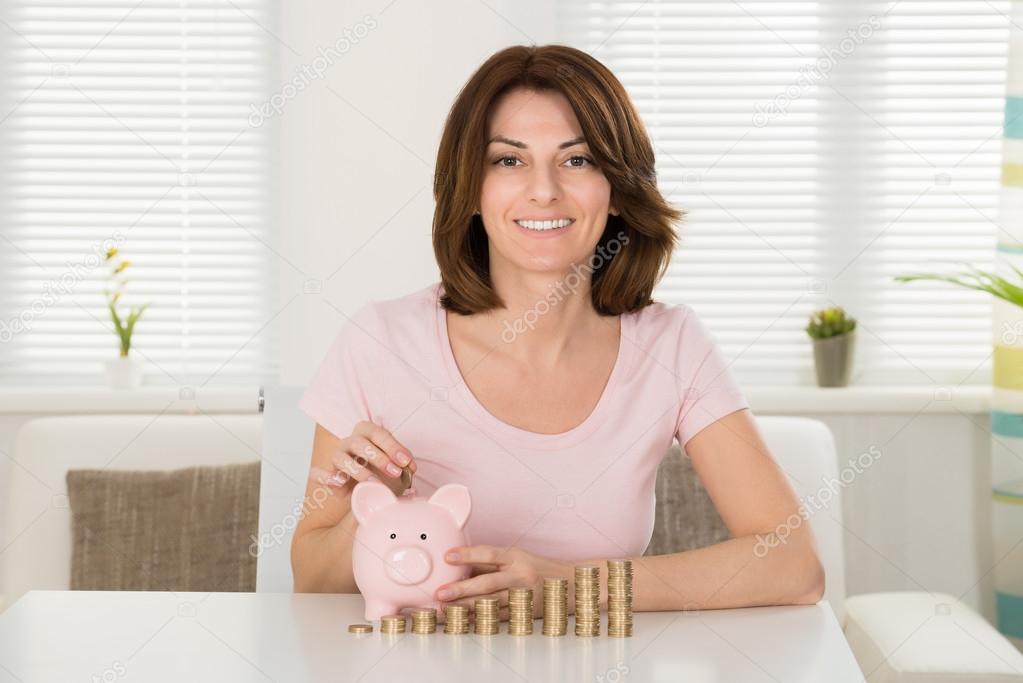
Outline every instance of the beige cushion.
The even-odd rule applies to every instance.
[[[69,470],[66,477],[72,520],[71,590],[254,591],[256,574],[256,556],[248,551],[258,527],[260,462],[212,467],[193,467],[172,471],[133,471]]]
[[[660,463],[657,474],[655,489],[656,498],[654,531],[645,555],[657,555],[679,552],[708,546],[729,539],[731,535],[694,470],[690,459],[682,453],[676,442]]]

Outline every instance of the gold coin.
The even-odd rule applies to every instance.
[[[403,490],[407,490],[412,487],[413,481],[413,473],[410,466],[406,466],[402,468],[401,479]]]
[[[360,623],[355,624],[350,624],[347,630],[351,633],[370,633],[374,630],[372,624]]]

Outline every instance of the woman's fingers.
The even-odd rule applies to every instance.
[[[359,482],[363,482],[375,476],[374,472],[369,468],[368,463],[362,456],[357,456],[348,451],[334,454],[332,459],[332,463],[336,471],[346,476]]]
[[[389,431],[374,423],[364,421],[357,424],[353,432],[353,436],[359,436],[369,440],[383,451],[387,457],[399,470],[405,466],[412,465],[412,470],[415,471],[414,461],[409,450],[396,439]]]

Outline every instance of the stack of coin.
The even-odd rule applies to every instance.
[[[391,634],[398,633],[404,633],[406,629],[406,619],[405,615],[399,614],[391,614],[381,616],[381,633],[387,633]]]
[[[469,610],[468,606],[460,604],[444,605],[445,621],[444,633],[455,634],[465,634],[469,632]]]
[[[423,634],[434,633],[436,630],[436,609],[431,607],[414,608],[411,613],[412,615],[412,625],[411,629],[412,633]]]
[[[493,635],[499,632],[500,613],[499,598],[477,598],[475,601],[475,633],[482,635]]]
[[[616,637],[631,637],[633,633],[632,589],[633,573],[631,559],[611,559],[607,561],[608,567],[608,635]]]
[[[575,636],[600,636],[600,567],[595,565],[583,565],[575,567]]]
[[[530,635],[533,631],[533,589],[528,587],[511,587],[509,591],[509,621],[508,634],[513,635]]]
[[[362,623],[355,623],[349,625],[348,630],[351,633],[359,634],[368,633],[372,633],[373,629],[372,624]]]
[[[547,577],[544,581],[543,610],[543,634],[550,636],[561,636],[567,633],[567,588],[568,582],[567,578]]]

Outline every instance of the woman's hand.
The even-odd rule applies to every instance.
[[[508,587],[529,587],[533,589],[533,618],[542,616],[544,578],[553,577],[568,579],[568,615],[573,613],[572,587],[574,576],[574,566],[570,563],[538,556],[516,547],[501,547],[486,545],[472,546],[451,548],[445,556],[447,563],[455,565],[471,565],[473,574],[469,579],[439,586],[436,598],[446,604],[463,604],[472,608],[477,597],[497,597],[499,601],[501,620],[508,620]],[[457,560],[451,557],[452,552],[457,554]]]
[[[363,421],[356,424],[351,435],[340,440],[338,452],[332,454],[333,469],[328,471],[318,467],[311,468],[311,477],[322,484],[335,487],[343,487],[351,478],[361,482],[373,478],[379,480],[384,477],[388,485],[394,487],[390,480],[400,481],[403,466],[409,466],[412,472],[416,471],[416,464],[409,451],[387,430],[371,422]]]

